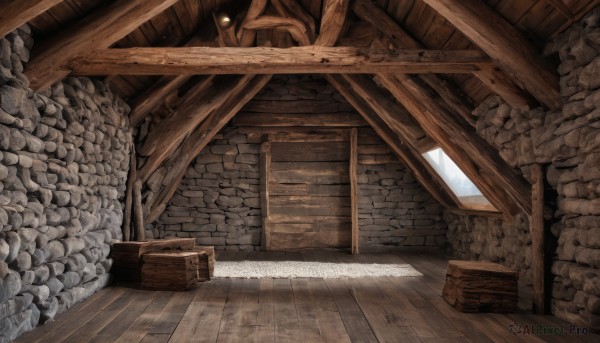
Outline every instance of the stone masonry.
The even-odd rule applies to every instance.
[[[555,195],[548,197],[548,220],[551,225],[551,239],[557,246],[552,267],[554,278],[552,312],[557,316],[570,322],[600,330],[600,107],[600,7],[546,46],[546,55],[558,54],[559,59],[560,89],[564,104],[561,111],[549,112],[542,109],[513,109],[496,97],[492,97],[480,105],[474,113],[478,117],[477,130],[480,135],[499,149],[502,157],[514,167],[521,169],[526,178],[529,174],[529,165],[537,163],[544,164],[548,183],[546,193]],[[530,245],[525,220],[519,219],[516,224],[495,222],[491,227],[485,227],[490,222],[482,219],[467,219],[448,214],[449,241],[457,254],[483,259],[496,259],[509,265],[524,268],[529,264]],[[514,252],[509,240],[516,240],[521,252]],[[487,248],[490,237],[493,248]]]
[[[400,163],[390,163],[382,165],[359,165],[358,170],[359,196],[359,226],[361,251],[369,251],[417,248],[430,247],[428,248],[445,247],[446,241],[446,225],[442,218],[443,208],[415,179],[412,173]]]
[[[84,78],[69,78],[55,84],[47,90],[37,93],[28,88],[28,81],[22,72],[33,43],[29,28],[25,25],[0,39],[0,342],[9,342],[22,333],[66,310],[106,285],[109,280],[111,261],[109,257],[111,240],[121,238],[122,206],[129,163],[129,148],[131,140],[123,117],[129,110],[128,106],[113,94],[103,83]]]

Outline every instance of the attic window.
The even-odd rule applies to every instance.
[[[463,208],[472,210],[491,211],[498,211],[488,200],[475,185],[460,169],[444,151],[438,147],[423,154],[424,157],[434,169],[439,174],[450,189],[457,197]]]

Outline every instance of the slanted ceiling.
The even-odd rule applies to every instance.
[[[41,89],[68,75],[105,76],[108,83],[132,104],[131,123],[134,128],[146,123],[138,133],[138,159],[132,159],[125,227],[135,222],[141,239],[143,223],[157,219],[175,191],[188,165],[222,127],[277,73],[327,73],[326,78],[355,108],[414,173],[421,184],[441,203],[448,207],[459,207],[457,200],[421,156],[425,150],[439,144],[499,210],[508,216],[531,211],[531,186],[501,159],[496,150],[475,133],[471,111],[475,105],[495,92],[513,106],[540,105],[553,109],[561,108],[556,70],[551,57],[544,58],[541,53],[543,45],[594,8],[598,0],[302,0],[137,0],[125,1],[79,0],[11,1],[0,6],[0,34],[28,21],[38,41],[25,71],[34,89]],[[230,25],[225,14],[234,21]]]

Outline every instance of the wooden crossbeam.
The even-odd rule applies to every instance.
[[[396,99],[409,111],[429,136],[433,138],[474,183],[496,208],[508,216],[513,217],[522,211],[527,214],[531,214],[531,186],[524,178],[516,173],[499,155],[496,149],[476,133],[474,129],[459,116],[442,108],[434,102],[429,101],[430,96],[417,81],[407,75],[379,75],[375,78],[393,94]]]
[[[427,48],[413,37],[381,8],[376,4],[369,0],[355,0],[353,7],[353,11],[362,19],[368,22],[380,31],[391,42],[398,48],[415,49],[422,49]],[[533,104],[530,97],[502,72],[493,65],[489,65],[473,72],[473,74],[492,91],[500,96],[509,104],[514,107],[521,107]],[[434,75],[422,75],[421,77],[433,88],[437,91],[453,110],[460,114],[469,121],[473,107],[470,101],[458,92],[456,86],[446,87],[447,82]]]
[[[363,117],[386,143],[395,154],[412,172],[421,185],[441,204],[446,207],[458,207],[458,203],[452,194],[446,191],[446,186],[426,162],[419,153],[409,147],[405,142],[407,141],[406,137],[401,137],[391,129],[392,123],[386,123],[383,118],[389,118],[391,115],[380,116],[353,87],[343,76],[337,75],[326,75],[326,79],[330,82]],[[395,111],[395,108],[389,110]]]
[[[463,50],[401,50],[361,49],[350,47],[333,47],[307,46],[305,47],[279,48],[265,47],[242,48],[230,47],[134,48],[100,50],[72,62],[71,66],[77,75],[169,75],[202,74],[279,74],[304,73],[468,73],[490,63],[490,59],[479,51]]]
[[[64,0],[20,0],[14,1],[4,1],[0,2],[0,38],[32,19]]]
[[[108,47],[137,28],[142,24],[178,1],[176,0],[131,0],[127,1],[117,1],[105,8],[94,12],[70,27],[63,30],[56,35],[38,45],[34,51],[33,57],[26,66],[25,74],[30,81],[30,87],[35,90],[43,89],[60,80],[69,74],[70,70],[66,66],[67,62],[78,56],[82,55],[96,49],[103,49]]]
[[[559,90],[558,73],[552,69],[533,45],[526,39],[522,33],[481,0],[422,0],[439,13],[491,57],[495,60],[498,65],[542,103],[552,110],[558,110],[562,108],[562,102]]]

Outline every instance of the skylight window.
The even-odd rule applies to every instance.
[[[460,169],[441,148],[436,148],[423,154],[424,157],[434,169],[441,177],[458,199],[463,207],[469,209],[487,211],[498,211],[488,200],[475,185]]]

